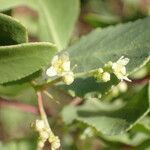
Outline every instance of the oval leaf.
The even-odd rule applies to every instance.
[[[8,16],[0,13],[0,46],[9,45],[13,45],[22,43],[26,43],[27,41],[27,32],[24,26],[22,25],[17,21],[11,17]]]
[[[41,41],[46,41],[51,42],[56,44],[59,49],[60,50],[61,50],[66,47],[69,42],[69,40],[73,31],[77,18],[79,14],[79,10],[80,4],[79,0],[55,0],[37,0],[39,1],[34,0],[30,0],[26,1],[22,0],[6,0],[2,0],[0,8],[0,10],[3,10],[20,5],[26,5],[36,10],[39,14],[39,30],[42,31],[38,33],[39,38],[40,36]],[[36,2],[36,6],[35,4]]]
[[[147,18],[125,24],[121,24],[116,26],[109,27],[102,30],[103,29],[97,29],[92,32],[88,35],[84,37],[81,38],[81,40],[66,50],[69,52],[72,65],[72,66],[77,65],[75,72],[78,73],[89,72],[89,71],[97,69],[104,66],[104,64],[108,62],[109,61],[117,61],[121,56],[125,56],[131,60],[127,66],[128,73],[132,72],[140,67],[148,61],[150,57],[149,58],[150,48],[150,17]]]
[[[9,82],[23,78],[32,74],[41,69],[50,62],[56,51],[56,48],[51,44],[43,42],[39,43],[34,43],[22,44],[11,46],[4,46],[0,47],[0,69],[1,67],[0,76],[0,84],[6,83]]]
[[[113,135],[120,134],[131,128],[137,122],[147,114],[150,110],[150,103],[148,87],[146,86],[141,92],[136,95],[124,106],[120,108],[117,108],[111,104],[110,105],[106,105],[98,100],[92,99],[87,100],[85,104],[82,106],[74,107],[76,106],[69,106],[64,109],[62,113],[64,120],[66,123],[70,123],[74,120],[78,120],[84,123],[94,127],[99,131],[107,135]]]

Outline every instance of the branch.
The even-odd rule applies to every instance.
[[[43,121],[44,121],[48,128],[50,128],[49,125],[46,113],[44,109],[43,101],[42,97],[42,93],[38,91],[37,94],[38,105],[40,114]]]
[[[37,107],[29,104],[24,103],[14,100],[7,100],[3,98],[0,98],[0,108],[5,107],[15,108],[22,111],[30,113],[37,115],[40,115],[39,110]],[[46,111],[46,113],[49,117],[53,115],[53,114],[48,111],[47,113]]]
[[[22,111],[32,113],[36,115],[39,115],[39,111],[37,107],[31,105],[16,101],[17,100],[8,100],[1,98],[0,99],[0,107],[11,107],[16,108]]]
[[[7,100],[3,98],[0,98],[0,108],[3,107],[10,107],[17,108],[19,110],[26,112],[33,113],[31,114],[39,115],[39,109],[35,106],[28,104],[23,103],[15,100]],[[126,82],[129,84],[137,84],[148,83],[150,80],[150,75],[148,75],[143,78],[137,79],[133,79],[132,82]],[[75,105],[75,106],[80,105],[83,101],[80,97],[77,97],[73,98],[70,104]],[[52,112],[46,111],[47,116],[50,116],[48,117],[55,115]],[[48,87],[44,87],[44,89],[46,88]]]
[[[62,77],[59,77],[49,82],[38,85],[37,83],[33,82],[31,82],[31,84],[36,91],[41,91],[45,90],[50,87],[59,82],[62,81]]]

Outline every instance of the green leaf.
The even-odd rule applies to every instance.
[[[1,0],[0,3],[1,1],[0,10],[1,11],[11,9],[11,8],[16,7],[20,5],[23,5],[32,6],[35,10],[37,6],[35,4],[35,0],[25,0],[27,1],[21,0],[6,0],[8,1],[4,0]]]
[[[0,142],[0,149],[3,150],[35,150],[36,148],[36,143],[35,139],[28,138],[28,139],[13,140],[8,142]]]
[[[17,138],[17,139],[24,136],[28,136],[33,132],[30,127],[30,124],[36,120],[37,116],[32,114],[28,112],[24,112],[20,110],[15,108],[16,107],[4,107],[6,108],[1,108],[0,111],[0,120],[2,128],[1,127],[3,134],[4,132],[7,136],[9,134],[10,137]],[[15,134],[16,133],[18,134]]]
[[[143,118],[139,123],[134,126],[132,130],[136,132],[142,132],[146,134],[150,135],[150,117],[148,116],[144,118]]]
[[[79,11],[79,1],[77,0],[54,0],[56,1],[50,0],[40,0],[38,1],[39,7],[39,14],[40,18],[39,20],[40,26],[40,31],[44,31],[40,33],[40,37],[42,41],[50,41],[56,44],[59,49],[61,50],[66,47],[68,43],[74,27]]]
[[[18,83],[20,84],[6,85],[0,85],[0,94],[1,98],[3,96],[13,97],[25,90],[28,89],[32,88],[31,87],[29,83],[24,83],[22,84]]]
[[[110,89],[111,85],[115,85],[118,83],[113,77],[110,82],[104,83],[96,83],[93,78],[86,78],[86,73],[104,66],[108,61],[117,61],[121,56],[125,56],[131,60],[127,66],[127,73],[131,73],[135,71],[141,67],[149,61],[150,44],[150,32],[149,28],[150,24],[150,17],[131,23],[123,24],[106,28],[102,30],[98,28],[88,35],[84,37],[78,42],[66,50],[70,53],[70,58],[72,66],[78,65],[74,70],[78,78],[72,84],[68,86],[62,85],[60,87],[66,90],[71,90],[78,96],[84,96],[88,92],[94,92],[98,91],[102,94],[106,93]]]
[[[150,23],[150,17],[147,17],[147,18],[125,24],[121,24],[116,26],[112,26],[104,29],[103,30],[99,29],[97,29],[92,32],[88,35],[84,37],[81,38],[81,40],[69,48],[67,50],[70,55],[70,59],[72,64],[72,66],[77,65],[76,70],[75,68],[75,73],[85,73],[99,68],[105,66],[103,65],[109,61],[116,61],[122,56],[124,56],[130,59],[130,61],[127,67],[128,74],[136,70],[147,62],[149,61],[150,45],[150,27],[149,29]]]
[[[19,101],[35,105],[36,103],[37,98],[35,90],[31,85],[30,83],[18,83],[14,84],[14,83],[11,85],[1,85],[0,88],[0,97],[1,97],[10,101],[16,100]]]
[[[32,0],[30,3],[30,0],[26,1],[22,0],[16,0],[18,1],[11,0],[7,1],[7,2],[2,0],[0,8],[0,10],[4,10],[11,7],[17,6],[23,4],[28,6],[36,10],[39,14],[39,30],[42,31],[38,33],[41,40],[43,41],[47,41],[55,43],[59,49],[60,50],[61,50],[66,47],[69,42],[69,40],[73,31],[73,29],[79,13],[79,0],[55,0]],[[15,4],[13,4],[14,1]],[[36,6],[35,4],[36,2]]]
[[[99,131],[104,134],[107,135],[114,135],[123,133],[128,130],[149,112],[150,108],[150,101],[149,97],[150,91],[148,91],[147,85],[142,91],[137,94],[125,105],[118,109],[115,105],[111,104],[110,105],[97,101],[99,100],[93,99],[87,100],[85,104],[81,106],[76,107],[74,106],[69,106],[64,109],[62,113],[64,120],[66,123],[70,123],[74,120],[77,120],[94,127]]]
[[[126,132],[126,133],[118,135],[114,135],[110,136],[102,135],[101,139],[102,138],[106,141],[110,143],[109,145],[111,146],[113,142],[114,143],[120,143],[132,146],[137,146],[146,140],[149,139],[149,136],[143,133],[137,132],[139,133],[132,134],[132,133],[130,134]]]
[[[17,80],[21,79],[34,73],[46,66],[51,60],[51,59],[54,55],[56,51],[56,49],[53,44],[41,42],[43,43],[36,43],[22,44],[11,46],[1,46],[0,49],[0,66],[1,70],[0,75],[0,84],[1,84]]]
[[[6,15],[0,13],[0,46],[3,45],[3,46],[6,45],[13,45],[21,43],[26,43],[27,41],[27,32],[24,26],[23,26],[17,21],[13,19],[13,18]]]
[[[87,10],[88,8],[88,13],[85,14],[84,19],[87,23],[94,27],[99,27],[97,26],[101,27],[114,24],[119,23],[120,21],[119,15],[118,15],[112,10],[111,6],[109,6],[107,1],[97,0],[90,0],[92,1],[88,1],[85,7],[86,7]]]
[[[104,83],[106,82],[97,82],[94,78],[90,77],[86,78],[87,77],[83,78],[76,78],[74,82],[70,85],[66,85],[64,84],[58,85],[59,88],[64,89],[68,91],[72,91],[76,97],[77,96],[83,97],[85,94],[93,92],[99,92],[99,94],[105,94],[111,87],[113,85],[118,83],[118,80],[115,78],[113,78],[110,82]]]

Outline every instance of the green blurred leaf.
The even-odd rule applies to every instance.
[[[0,10],[4,10],[9,8],[12,7],[20,5],[26,5],[36,10],[39,14],[39,28],[40,32],[38,33],[41,40],[43,41],[47,41],[55,43],[59,49],[60,50],[61,50],[66,47],[69,42],[70,37],[73,31],[73,29],[79,13],[79,0],[54,0],[56,1],[50,0],[37,0],[39,1],[34,0],[30,1],[31,0],[26,1],[22,0],[18,0],[16,1],[12,0],[6,1],[8,2],[2,0],[1,3]],[[36,6],[35,4],[36,2]]]
[[[58,86],[60,87],[66,90],[66,89],[74,92],[76,96],[84,96],[88,92],[95,92],[99,91],[102,95],[109,90],[111,86],[116,84],[119,82],[112,76],[112,81],[105,83],[98,83],[92,78],[86,78],[86,73],[92,70],[105,66],[103,65],[109,61],[116,61],[122,56],[124,56],[131,59],[127,67],[128,74],[137,70],[149,61],[150,44],[150,30],[147,30],[150,23],[150,18],[145,18],[147,19],[139,20],[133,23],[129,23],[116,26],[103,29],[97,29],[88,35],[84,37],[78,42],[66,50],[70,53],[70,58],[72,67],[78,64],[74,71],[78,77],[72,84],[68,86],[64,85]],[[80,75],[84,77],[82,79]]]
[[[25,112],[21,110],[20,110],[22,108],[24,108],[26,110],[34,110],[34,105],[36,108],[37,104],[37,97],[36,92],[32,86],[28,83],[23,83],[25,84],[16,84],[12,86],[6,86],[5,88],[3,96],[2,94],[1,96],[10,101],[10,104],[12,103],[12,106],[10,105],[8,107],[1,107],[0,110],[0,121],[1,127],[0,125],[1,134],[4,133],[4,135],[8,135],[8,138],[21,138],[25,136],[26,137],[34,133],[35,132],[31,129],[30,124],[35,121],[35,120],[38,116],[33,114],[29,112]],[[16,102],[14,102],[14,100],[19,102],[23,104],[21,105]],[[20,109],[17,109],[19,108],[20,105],[20,108]],[[20,86],[20,90],[19,88]],[[18,93],[17,91],[18,89]],[[31,108],[30,106],[31,104]],[[32,107],[33,105],[33,109]]]
[[[32,6],[35,10],[37,7],[37,5],[35,5],[35,0],[6,0],[8,1],[4,0],[0,0],[1,4],[0,7],[0,11],[11,9],[11,8],[16,7],[20,5],[26,5],[30,7]]]
[[[147,86],[146,87],[142,89],[142,91],[138,93],[133,97],[131,99],[126,105],[120,108],[115,107],[111,104],[107,106],[107,104],[105,107],[104,103],[97,101],[99,100],[93,99],[87,100],[85,104],[81,106],[76,107],[74,106],[69,106],[65,107],[62,113],[64,120],[66,123],[70,123],[74,120],[77,120],[94,127],[99,131],[104,134],[109,135],[114,135],[123,133],[131,128],[137,122],[142,118],[149,112],[150,108],[150,101],[149,96],[150,92]]]
[[[13,81],[18,80],[25,77],[30,75],[36,72],[44,67],[48,64],[55,53],[56,51],[56,49],[52,44],[48,43],[31,43],[27,44],[22,44],[11,46],[1,46],[0,49],[0,66],[1,70],[0,75],[0,84],[1,84]]]
[[[36,141],[33,139],[21,139],[19,140],[13,140],[9,142],[0,142],[0,149],[3,150],[36,150]]]
[[[114,24],[118,23],[120,21],[119,18],[119,17],[111,15],[112,14],[107,14],[103,15],[92,13],[88,13],[84,18],[85,21],[94,27],[101,27]]]
[[[0,88],[0,96],[4,96],[13,97],[25,90],[31,88],[30,84],[28,83],[24,83],[22,84],[7,85],[1,85]]]
[[[22,26],[19,22],[15,20],[11,17],[6,16],[8,15],[0,14],[0,46],[3,45],[3,46],[6,45],[13,45],[22,43],[26,43],[27,41],[27,32],[24,26]]]
[[[38,1],[39,7],[39,17],[40,15],[39,24],[39,30],[43,32],[40,33],[40,37],[42,41],[51,41],[55,43],[59,49],[60,50],[61,50],[66,47],[68,43],[74,27],[79,11],[79,1],[77,0],[55,0],[40,0]]]
[[[110,27],[103,29],[104,30],[98,29],[94,30],[93,32],[86,36],[81,38],[81,40],[69,48],[67,50],[70,55],[70,59],[72,64],[72,66],[77,65],[77,66],[74,72],[77,73],[84,73],[103,67],[103,65],[109,61],[116,61],[122,56],[124,56],[130,59],[130,61],[128,65],[127,64],[127,69],[128,73],[138,69],[138,68],[142,66],[147,62],[149,61],[150,44],[150,27],[149,29],[150,23],[150,17],[147,17],[147,18],[133,22],[128,23]]]
[[[135,132],[141,132],[146,134],[150,136],[150,118],[148,115],[147,117],[143,118],[139,123],[134,126],[132,130]]]
[[[6,108],[1,108],[0,111],[0,121],[1,125],[0,130],[1,128],[1,134],[4,133],[9,136],[8,137],[7,139],[12,138],[21,138],[25,136],[25,137],[29,136],[35,132],[31,129],[31,128],[30,124],[34,122],[37,117],[37,116],[27,112],[24,112],[18,109],[12,107],[8,107]],[[31,99],[30,99],[31,101],[33,100]]]
[[[120,18],[119,14],[115,13],[115,11],[113,11],[111,2],[100,0],[88,0],[87,4],[85,6],[87,10],[87,14],[85,14],[84,19],[85,21],[93,27],[102,27],[107,26],[113,24],[119,23],[121,18]],[[113,5],[116,5],[117,2],[115,1],[114,0]]]
[[[146,140],[139,145],[132,150],[149,150],[150,148],[150,138]]]
[[[32,15],[29,13],[22,12],[22,13],[19,12],[18,14],[17,10],[14,14],[13,12],[13,17],[21,22],[21,24],[23,24],[25,26],[30,37],[38,37],[37,33],[38,35],[38,17],[34,16],[30,16]]]
[[[138,132],[134,135],[127,133],[122,134],[118,135],[107,136],[103,135],[102,137],[105,142],[109,143],[110,147],[111,146],[113,142],[114,145],[115,143],[118,144],[116,143],[120,144],[124,144],[129,145],[134,147],[139,145],[140,144],[141,144],[148,139],[149,139],[149,136],[143,133],[140,133]]]

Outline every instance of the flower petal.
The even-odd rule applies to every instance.
[[[57,72],[54,67],[51,67],[47,69],[46,74],[51,77],[58,75],[57,74]]]

